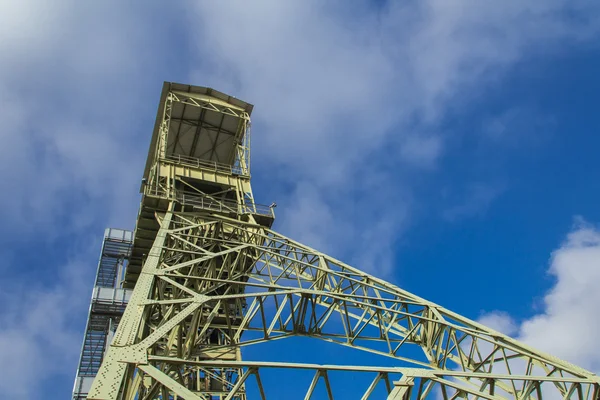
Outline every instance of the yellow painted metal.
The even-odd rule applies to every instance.
[[[542,352],[271,230],[274,215],[254,204],[249,179],[249,144],[235,131],[237,151],[222,150],[220,154],[238,154],[229,164],[216,164],[211,172],[205,159],[172,160],[168,144],[173,133],[163,119],[156,124],[164,128],[163,137],[153,141],[158,151],[151,151],[152,162],[146,177],[134,245],[144,267],[129,272],[130,283],[136,283],[133,295],[89,395],[89,399],[247,399],[247,382],[256,382],[258,398],[269,399],[269,387],[262,384],[260,374],[270,370],[284,371],[292,369],[313,371],[313,379],[300,395],[310,399],[320,387],[330,400],[336,395],[329,373],[357,374],[363,377],[366,390],[355,398],[370,399],[382,388],[390,399],[426,398],[539,399],[545,398],[599,400],[600,380],[595,374]],[[387,357],[404,366],[388,367],[303,364],[241,360],[242,347],[300,336],[308,337]],[[203,97],[209,90],[197,89],[201,95],[186,96],[166,90],[160,105],[168,110],[168,99],[185,99],[186,106],[195,106],[190,98],[216,113],[212,107],[246,121],[239,99],[233,107],[223,104],[226,94],[213,104]],[[190,141],[211,140],[208,134]],[[411,349],[418,349],[422,355],[419,359]],[[164,120],[170,112],[158,112]],[[237,126],[247,132],[246,122]]]

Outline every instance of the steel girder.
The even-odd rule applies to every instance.
[[[169,213],[157,216],[160,228],[112,344],[90,391],[89,399],[247,399],[245,383],[254,378],[262,399],[269,398],[269,389],[262,384],[259,372],[273,368],[314,370],[314,377],[306,391],[306,399],[310,397],[318,384],[325,385],[328,398],[334,397],[327,375],[332,371],[360,371],[365,374],[365,392],[359,395],[368,400],[377,385],[384,385],[389,399],[456,398],[514,399],[536,398],[595,400],[600,396],[600,379],[590,372],[539,351],[292,240],[262,226],[206,213]],[[297,336],[308,336],[396,359],[403,366],[398,368],[318,365],[241,361],[241,347]],[[415,357],[409,348],[419,349],[423,357]]]

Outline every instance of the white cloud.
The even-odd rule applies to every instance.
[[[515,106],[495,115],[485,118],[481,128],[483,143],[492,145],[497,152],[497,145],[502,145],[511,146],[512,149],[526,149],[545,140],[554,132],[556,123],[553,117],[549,115],[545,115],[534,108],[528,107],[519,107]]]
[[[0,379],[0,389],[10,398],[63,398],[69,396],[81,346],[85,316],[89,303],[98,247],[88,248],[87,237],[96,237],[96,246],[105,224],[132,228],[138,205],[137,192],[153,121],[137,122],[141,115],[156,105],[155,101],[148,102],[149,93],[156,97],[162,83],[158,71],[164,64],[155,52],[163,44],[159,24],[154,24],[148,10],[156,10],[151,6],[139,8],[118,2],[86,3],[75,1],[59,1],[47,6],[36,1],[0,2],[0,118],[4,122],[0,131],[0,169],[4,178],[0,207],[4,226],[0,289],[0,361],[3,367]],[[21,253],[27,251],[45,253],[39,264],[23,264]],[[64,262],[66,253],[75,255],[69,263]],[[161,21],[168,21],[169,13],[164,12]]]
[[[436,164],[441,152],[442,146],[441,138],[436,136],[427,136],[421,135],[419,136],[407,136],[400,149],[400,155],[406,162],[415,166],[423,167],[425,168],[434,166]]]
[[[479,321],[508,334],[514,334],[516,338],[532,346],[592,371],[600,372],[600,349],[596,340],[600,335],[600,316],[598,312],[600,305],[600,293],[597,289],[597,284],[600,280],[600,230],[579,219],[572,232],[568,234],[566,240],[552,255],[548,272],[557,281],[544,297],[543,311],[517,324],[505,313],[496,312],[485,315]]]
[[[545,311],[521,324],[519,337],[526,342],[588,369],[600,372],[600,349],[596,340],[600,335],[600,317],[598,313],[600,306],[600,293],[597,289],[597,284],[600,280],[600,231],[593,226],[580,221],[575,230],[568,235],[565,242],[552,256],[549,273],[556,278],[556,283],[544,299]]]
[[[514,335],[518,331],[518,327],[514,320],[508,313],[500,311],[496,311],[494,312],[488,313],[482,316],[478,319],[478,322],[486,326],[504,334],[510,336]]]
[[[53,235],[52,225],[60,220],[63,232],[81,229],[102,218],[130,226],[137,207],[136,194],[152,122],[144,124],[149,129],[141,137],[136,118],[149,105],[143,103],[149,90],[146,80],[154,81],[152,93],[159,91],[160,82],[150,61],[155,56],[151,41],[158,47],[162,42],[160,32],[151,33],[154,28],[146,18],[130,19],[138,10],[115,2],[87,3],[72,1],[54,2],[50,8],[31,0],[14,3],[5,1],[0,4],[0,51],[4,55],[0,70],[0,117],[4,122],[0,137],[3,143],[0,153],[0,170],[7,171],[4,189],[12,195],[1,197],[2,209],[12,211],[3,216],[14,223],[16,230],[32,231],[31,224],[17,223],[25,219],[36,224],[36,228]],[[143,17],[148,11],[140,11]]]

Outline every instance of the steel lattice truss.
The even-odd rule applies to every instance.
[[[600,380],[592,373],[531,348],[510,338],[261,226],[205,213],[178,213],[170,211],[157,217],[160,227],[119,328],[89,395],[92,399],[247,399],[246,385],[253,380],[260,398],[269,400],[269,389],[261,382],[261,371],[293,368],[314,371],[314,377],[304,391],[309,399],[318,385],[324,385],[328,398],[336,396],[328,376],[333,373],[364,374],[364,391],[356,397],[369,400],[377,387],[384,387],[389,399],[458,398],[507,399],[599,399]],[[240,351],[246,346],[298,336],[308,336],[392,358],[403,366],[395,368],[241,361]],[[418,349],[422,357],[415,357],[412,349]]]

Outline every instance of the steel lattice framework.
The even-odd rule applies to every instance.
[[[388,399],[458,398],[507,399],[563,399],[596,400],[600,398],[600,379],[593,373],[541,352],[311,248],[270,230],[273,217],[254,203],[249,184],[249,144],[242,135],[248,131],[251,106],[210,89],[166,83],[164,89],[147,170],[141,209],[133,248],[152,238],[138,272],[133,266],[128,279],[136,287],[89,394],[89,399],[223,399],[272,398],[260,377],[264,371],[294,369],[313,371],[314,376],[300,395],[309,400],[321,384],[330,400],[337,396],[329,375],[346,373],[364,379],[364,391],[355,398],[370,399],[383,387]],[[248,346],[301,336],[310,337],[394,359],[398,367],[324,365],[241,360],[242,349]],[[227,129],[209,119],[206,104],[218,104],[210,112],[238,120],[231,133],[234,149],[219,149],[218,136]],[[193,127],[207,125],[216,130],[211,137],[200,129],[186,142],[181,142],[181,131],[172,127],[174,118],[194,120]],[[206,140],[209,157],[198,155],[190,146]],[[229,169],[218,167],[219,155],[228,156]],[[198,111],[192,118],[185,110],[188,106]],[[194,195],[181,192],[186,187],[194,188]],[[246,390],[251,381],[256,393]],[[186,99],[195,97],[196,105]]]

